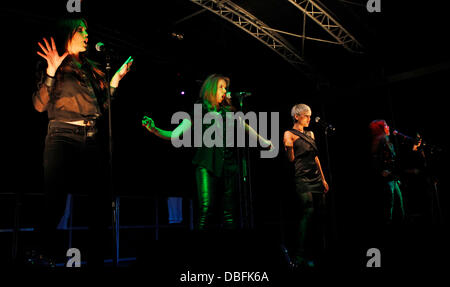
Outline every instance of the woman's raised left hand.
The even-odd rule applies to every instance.
[[[129,71],[134,59],[133,59],[131,55],[118,70],[114,75],[111,80],[110,86],[116,88],[118,85],[120,81],[128,72]]]

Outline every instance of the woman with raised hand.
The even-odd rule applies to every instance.
[[[127,74],[134,59],[130,57],[113,76],[110,82],[106,81],[105,74],[96,63],[87,58],[88,38],[88,28],[86,20],[79,18],[67,18],[59,21],[57,29],[58,37],[48,39],[44,38],[38,43],[39,49],[36,53],[46,61],[46,68],[38,72],[38,81],[36,90],[32,97],[33,105],[38,112],[47,112],[49,121],[43,157],[46,200],[45,217],[42,222],[40,246],[41,252],[50,257],[55,257],[59,254],[65,259],[65,252],[56,254],[54,250],[55,230],[59,220],[63,216],[66,198],[69,193],[82,193],[90,196],[89,204],[90,230],[98,231],[100,217],[99,210],[109,212],[97,205],[101,201],[108,200],[107,184],[102,183],[101,171],[100,167],[104,156],[100,145],[99,130],[102,126],[98,124],[107,106],[107,94],[108,88],[113,95],[122,78]],[[100,257],[101,249],[96,250],[93,246],[89,255],[92,260],[94,253]],[[90,243],[98,240],[99,236],[91,234]],[[102,264],[104,258],[98,258]],[[82,251],[83,259],[87,258]]]

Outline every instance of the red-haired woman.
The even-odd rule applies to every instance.
[[[400,179],[398,173],[396,159],[396,153],[394,147],[389,138],[390,130],[385,120],[375,120],[370,123],[369,127],[371,134],[371,144],[372,166],[376,180],[382,190],[384,191],[387,198],[386,204],[385,219],[387,223],[392,223],[395,207],[398,206],[400,218],[400,221],[404,219],[405,215],[402,193],[400,187]]]

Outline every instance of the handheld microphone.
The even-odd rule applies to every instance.
[[[398,131],[399,130],[395,130],[391,133],[395,136],[398,136],[405,140],[412,142],[413,144],[417,144],[422,141],[422,139],[420,135],[418,133],[417,136],[414,138],[412,137],[404,134]],[[425,142],[422,142],[422,146],[424,146],[426,145]]]
[[[333,132],[335,131],[335,127],[321,119],[320,117],[316,117],[315,120],[316,123],[329,130]]]
[[[402,133],[397,130],[395,130],[391,133],[395,136],[399,136],[405,139],[409,140],[413,140],[413,138]]]

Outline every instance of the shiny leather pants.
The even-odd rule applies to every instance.
[[[398,207],[399,221],[402,222],[405,218],[405,213],[402,193],[399,185],[400,183],[398,180],[388,181],[387,185],[389,197],[387,203],[386,218],[388,223],[391,223],[393,221],[394,209]]]
[[[196,167],[196,175],[198,202],[198,217],[197,228],[200,230],[209,230],[216,226],[221,226],[225,229],[235,229],[237,226],[237,217],[239,201],[238,192],[238,173],[226,174],[222,177],[217,177],[211,173],[206,169],[202,167]],[[215,224],[214,219],[222,219],[221,224]],[[218,211],[222,210],[223,214],[214,211]]]

